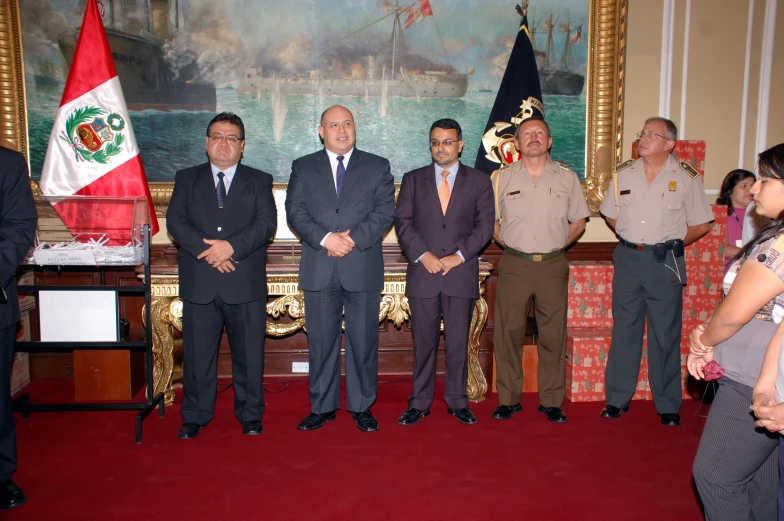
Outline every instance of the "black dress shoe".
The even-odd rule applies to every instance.
[[[352,413],[352,417],[356,423],[357,427],[361,430],[365,432],[376,432],[378,429],[378,424],[369,409],[359,413]]]
[[[622,414],[629,411],[629,406],[627,405],[622,408],[620,408],[610,405],[606,405],[604,409],[602,410],[601,415],[602,417],[615,419],[620,418]]]
[[[297,425],[297,429],[305,431],[318,429],[328,422],[336,420],[336,412],[334,411],[324,413],[311,413]]]
[[[560,407],[545,407],[539,404],[538,411],[546,415],[547,419],[552,422],[561,423],[567,422],[567,418]]]
[[[461,408],[456,410],[448,409],[448,414],[455,416],[457,420],[461,423],[466,424],[473,424],[477,423],[476,417],[474,415],[468,408]]]
[[[4,480],[0,480],[0,509],[10,509],[18,507],[26,503],[26,498],[22,490],[10,479],[6,479]]]
[[[414,408],[408,408],[399,419],[398,422],[401,425],[412,425],[417,423],[420,419],[429,415],[431,411],[427,410],[421,410]]]
[[[661,423],[668,426],[681,426],[681,419],[678,413],[666,413],[661,415]]]
[[[178,439],[190,439],[195,438],[199,434],[201,427],[199,424],[191,422],[185,422],[182,426],[177,435]]]
[[[512,405],[500,405],[496,408],[492,414],[492,418],[496,419],[507,420],[512,418],[513,414],[521,411],[522,407],[520,403]]]
[[[256,420],[254,421],[247,421],[243,423],[242,433],[246,435],[259,435],[263,432],[263,427],[260,420]]]

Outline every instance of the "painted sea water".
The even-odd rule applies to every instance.
[[[388,158],[396,181],[401,181],[403,173],[431,162],[428,145],[430,124],[438,118],[454,118],[461,124],[465,143],[461,161],[473,167],[485,125],[496,96],[496,92],[469,92],[462,98],[445,99],[392,97],[386,100],[386,117],[380,117],[381,97],[286,96],[282,101],[271,96],[238,93],[232,88],[219,88],[217,92],[217,111],[232,111],[242,117],[246,130],[246,145],[243,163],[270,173],[277,182],[288,182],[292,160],[322,148],[317,129],[321,112],[333,104],[342,104],[354,113],[357,126],[357,148]],[[180,111],[163,112],[147,110],[129,113],[148,178],[152,182],[173,182],[176,171],[206,161],[205,148],[206,127],[215,113]],[[544,96],[546,117],[553,131],[552,157],[567,164],[583,179],[585,166],[585,94],[578,96]],[[62,93],[62,86],[39,86],[27,83],[27,98],[31,172],[34,179],[39,179],[55,115]]]

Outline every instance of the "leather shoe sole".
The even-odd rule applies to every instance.
[[[302,420],[297,427],[297,429],[305,431],[314,430],[322,427],[325,423],[333,421],[336,419],[336,415],[335,411],[325,413],[312,413]]]
[[[567,423],[567,418],[560,407],[545,407],[539,404],[538,411],[544,414],[549,421],[557,423]]]
[[[199,434],[202,426],[196,423],[189,422],[185,422],[182,426],[177,435],[178,439],[191,439],[197,437]]]
[[[458,422],[465,424],[476,424],[477,422],[476,418],[472,412],[467,408],[461,408],[456,410],[448,409],[448,414],[455,416]]]
[[[627,405],[621,408],[616,407],[614,406],[608,405],[602,410],[601,415],[602,417],[607,418],[615,419],[620,418],[622,414],[629,411],[629,406]]]
[[[681,426],[681,419],[679,414],[673,413],[666,413],[661,415],[661,423],[668,426]]]
[[[518,412],[522,411],[522,407],[520,403],[512,405],[500,405],[496,408],[492,414],[492,418],[496,419],[505,420],[511,419],[514,414]]]
[[[259,435],[263,432],[263,427],[260,421],[248,421],[243,423],[242,433],[246,435],[254,436]]]
[[[410,408],[405,411],[398,421],[399,425],[413,425],[417,423],[424,417],[428,416],[431,412],[428,410],[419,410],[414,408]]]

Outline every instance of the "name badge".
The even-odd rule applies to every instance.
[[[514,192],[510,192],[506,193],[506,196],[511,196],[515,195],[520,194],[520,191],[512,191]]]
[[[671,192],[675,192],[677,189],[678,185],[676,181],[670,181],[668,185],[668,190]]]
[[[624,190],[620,191],[620,195],[627,195],[631,193],[631,190],[627,189],[628,190]]]

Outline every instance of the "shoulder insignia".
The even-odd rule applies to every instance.
[[[690,163],[683,161],[682,160],[679,164],[681,169],[688,174],[691,178],[695,178],[699,177],[699,173]]]
[[[626,161],[621,163],[620,163],[615,166],[615,172],[617,173],[629,167],[634,163],[634,159],[630,159]]]
[[[570,168],[565,164],[559,161],[555,161],[556,165],[560,168],[566,170],[570,170]]]

